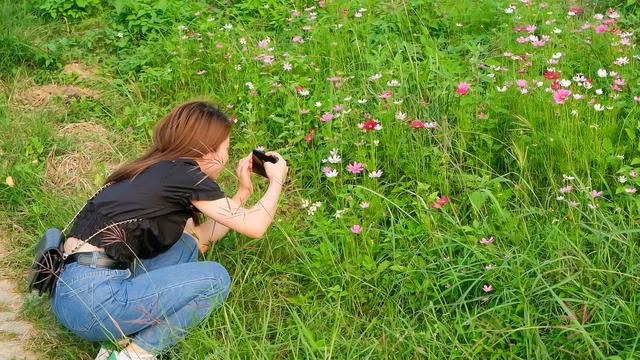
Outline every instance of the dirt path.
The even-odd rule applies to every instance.
[[[21,307],[23,298],[21,294],[16,291],[13,280],[5,277],[4,272],[0,272],[0,360],[34,360],[39,358],[33,354],[25,350],[23,346],[29,340],[33,333],[33,329],[30,324],[19,319],[17,314]],[[0,259],[6,255],[1,243],[7,239],[0,239]]]

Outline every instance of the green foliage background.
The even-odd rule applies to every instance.
[[[228,268],[234,280],[228,301],[165,356],[173,359],[234,358],[492,358],[594,358],[631,359],[639,356],[639,196],[624,190],[640,184],[640,130],[637,97],[640,91],[637,47],[620,50],[611,44],[615,35],[572,31],[614,5],[621,15],[616,26],[630,31],[638,28],[638,1],[582,1],[583,16],[567,17],[568,3],[549,1],[546,9],[517,3],[516,15],[505,13],[509,0],[450,0],[326,1],[324,8],[312,1],[184,1],[17,0],[0,2],[0,137],[0,179],[12,176],[15,186],[0,185],[0,211],[13,255],[2,263],[20,280],[21,270],[28,267],[36,237],[49,226],[63,226],[110,171],[108,165],[136,157],[148,146],[153,123],[180,101],[206,95],[239,119],[232,134],[232,163],[259,145],[281,152],[289,161],[290,177],[277,219],[264,239],[251,240],[232,233],[205,254]],[[49,158],[79,151],[83,140],[59,137],[58,128],[92,119],[107,130],[115,151],[95,157],[85,181],[66,191],[50,187],[46,174]],[[97,345],[80,341],[54,323],[45,299],[33,298],[23,315],[39,323],[52,341],[32,346],[51,358],[93,358]],[[563,52],[558,68],[566,80],[581,72],[607,93],[597,100],[612,108],[598,112],[586,100],[557,105],[544,89],[551,83],[542,77],[554,52]],[[15,102],[29,80],[35,84],[77,85],[101,90],[98,98],[53,98],[46,107],[22,107]],[[563,30],[548,45],[538,48],[516,43],[515,25],[537,24],[539,34],[550,34],[555,27]],[[76,60],[99,67],[100,79],[87,80],[62,72],[63,65]],[[599,69],[615,70],[627,81],[619,98],[595,73]],[[504,93],[496,88],[522,78],[543,81],[545,85],[523,96],[514,85]],[[438,129],[413,129],[395,116],[404,111],[409,119],[438,122]],[[363,132],[356,125],[373,117],[384,126],[381,131]],[[231,195],[237,184],[231,166],[220,181]],[[345,166],[355,160],[366,164],[366,174],[350,175]],[[504,56],[504,52],[530,53],[531,66]],[[337,165],[322,163],[332,148],[338,148],[343,161]],[[456,83],[463,81],[473,84],[467,96],[456,95]],[[300,205],[302,200],[322,203],[312,216]],[[333,165],[341,175],[329,179],[320,172],[323,166]],[[628,56],[631,63],[621,68],[611,64],[619,56]],[[430,206],[443,195],[451,200],[441,210]],[[324,112],[341,113],[328,123],[318,121]],[[255,59],[264,53],[276,56],[273,65]],[[365,175],[376,168],[385,170],[379,180]],[[265,184],[256,180],[257,192],[249,203],[258,199]],[[388,88],[394,92],[391,100],[377,97]],[[358,235],[348,229],[358,223],[365,229]],[[311,91],[307,98],[296,93],[296,86]],[[490,246],[478,242],[492,235],[496,241]],[[256,44],[267,37],[271,40],[264,50]],[[339,88],[326,78],[341,76]],[[589,192],[601,189],[603,196],[592,199]],[[558,189],[571,184],[574,190],[563,194]],[[389,80],[399,80],[398,88],[385,85]],[[304,44],[292,42],[293,36],[303,36]],[[338,103],[351,112],[333,111]],[[303,140],[312,127],[314,140]]]

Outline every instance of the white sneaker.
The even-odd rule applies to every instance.
[[[142,353],[130,352],[126,350],[122,350],[116,354],[116,356],[114,360],[157,360],[157,358],[152,354],[146,353]],[[110,360],[112,359],[107,359]]]
[[[95,359],[96,360],[112,360],[116,359],[115,356],[113,357],[110,356],[113,354],[115,355],[115,352],[111,350],[108,350],[103,347],[101,347]]]

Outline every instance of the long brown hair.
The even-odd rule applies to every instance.
[[[202,100],[191,100],[176,106],[162,119],[155,126],[152,146],[144,155],[121,166],[117,169],[105,180],[105,184],[132,178],[136,176],[148,167],[161,160],[174,160],[185,157],[192,158],[198,158],[218,148],[229,135],[233,123],[222,111],[210,102]]]

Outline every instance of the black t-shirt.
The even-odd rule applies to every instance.
[[[87,203],[76,219],[69,235],[84,241],[104,227],[124,220],[141,219],[138,221],[116,225],[105,230],[90,240],[90,244],[104,248],[106,253],[116,259],[131,261],[137,257],[143,259],[155,256],[167,250],[179,239],[186,224],[187,219],[197,213],[197,209],[191,204],[190,200],[215,200],[225,197],[217,183],[202,172],[197,163],[190,159],[162,160],[148,167],[136,177],[111,184],[101,191]]]

